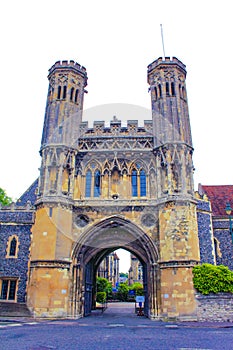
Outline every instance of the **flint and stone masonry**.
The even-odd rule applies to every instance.
[[[193,152],[186,86],[186,66],[176,58],[158,58],[148,66],[147,76],[151,98],[152,120],[145,120],[143,126],[139,126],[137,121],[128,121],[125,127],[115,116],[108,127],[101,121],[94,121],[92,128],[82,118],[85,89],[87,85],[87,70],[74,61],[58,61],[49,70],[49,84],[41,146],[41,164],[39,178],[17,202],[15,206],[0,210],[1,226],[1,261],[0,280],[5,289],[4,300],[14,293],[8,291],[12,278],[16,281],[15,287],[14,302],[25,302],[35,317],[80,317],[89,315],[95,304],[95,282],[97,269],[104,257],[120,247],[126,249],[139,259],[142,265],[145,300],[144,312],[151,319],[183,318],[197,319],[198,306],[193,285],[192,267],[201,262],[217,263],[212,220],[211,204],[204,192],[194,194],[193,174],[194,168],[192,158]],[[17,256],[8,255],[13,236],[17,236]],[[221,241],[217,248],[221,252]],[[14,258],[14,270],[11,264]]]

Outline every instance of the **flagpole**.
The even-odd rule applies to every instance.
[[[163,53],[163,57],[165,60],[165,53],[164,42],[163,33],[163,29],[162,24],[160,24],[161,30],[161,37],[162,41]]]

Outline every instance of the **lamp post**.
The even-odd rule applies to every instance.
[[[228,216],[229,216],[230,232],[232,240],[232,245],[233,243],[233,234],[232,223],[232,219],[231,215],[232,209],[230,204],[229,201],[226,205],[225,211]]]

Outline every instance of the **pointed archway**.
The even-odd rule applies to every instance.
[[[72,287],[71,298],[71,312],[73,316],[80,317],[90,315],[93,304],[93,287],[95,280],[96,272],[99,265],[103,258],[114,250],[122,248],[132,253],[139,259],[143,266],[145,297],[145,312],[148,317],[153,318],[158,315],[158,307],[157,282],[159,278],[157,269],[158,253],[156,246],[148,235],[132,222],[119,216],[111,216],[88,229],[80,238],[77,242],[73,251],[72,259],[73,259]]]

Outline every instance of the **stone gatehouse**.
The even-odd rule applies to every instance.
[[[49,85],[41,145],[41,166],[38,178],[16,203],[0,210],[1,259],[0,276],[1,300],[26,303],[33,314],[40,317],[79,317],[89,315],[95,303],[95,286],[96,272],[103,258],[118,248],[126,249],[139,259],[142,265],[146,315],[152,319],[172,317],[194,318],[197,314],[197,305],[192,279],[192,267],[201,262],[219,263],[220,256],[224,257],[224,263],[232,268],[232,250],[228,218],[224,213],[219,220],[220,228],[214,218],[211,205],[214,199],[208,197],[208,190],[200,186],[198,193],[194,193],[193,174],[194,168],[192,160],[193,150],[186,89],[186,66],[176,58],[165,57],[157,59],[147,66],[147,74],[150,93],[152,118],[144,121],[144,126],[138,126],[138,121],[129,120],[125,127],[115,116],[107,127],[104,122],[95,120],[92,127],[82,120],[84,95],[87,82],[87,70],[74,61],[58,61],[49,70]],[[233,200],[228,191],[225,195],[225,201]]]

